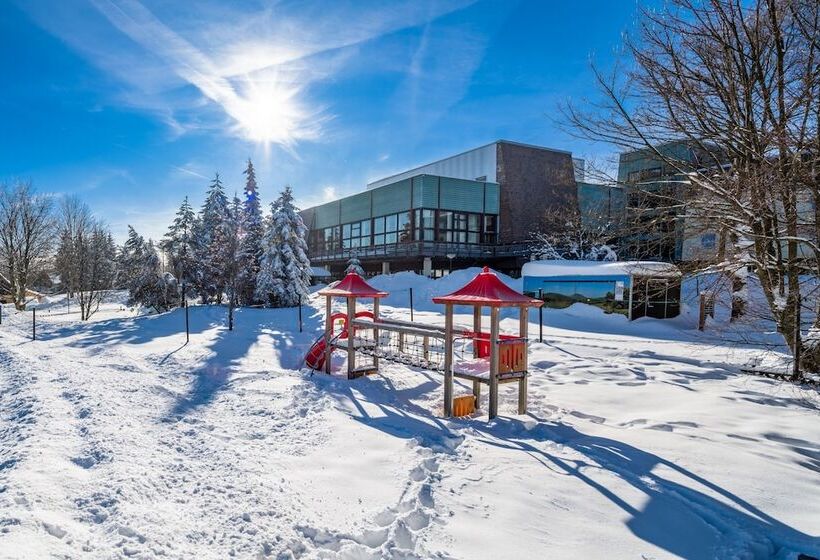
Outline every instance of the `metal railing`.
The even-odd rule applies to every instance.
[[[414,241],[401,243],[327,251],[318,251],[310,250],[310,260],[316,262],[324,262],[348,259],[354,251],[359,259],[374,259],[386,257],[447,257],[452,254],[456,258],[484,258],[518,256],[528,256],[530,251],[529,243],[491,244],[477,244],[422,241]]]

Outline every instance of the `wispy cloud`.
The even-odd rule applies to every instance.
[[[135,0],[88,0],[86,4],[25,2],[20,5],[38,23],[115,78],[118,101],[156,115],[175,135],[195,130],[223,130],[236,137],[262,144],[275,144],[290,149],[300,141],[320,139],[332,112],[332,100],[314,99],[310,87],[343,70],[346,49],[403,28],[417,26],[472,3],[467,0],[427,0],[392,6],[373,0],[361,2],[282,2],[260,7],[254,4],[199,3],[184,14],[173,4],[148,5]]]

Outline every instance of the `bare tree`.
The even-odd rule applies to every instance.
[[[626,50],[633,63],[608,75],[598,69],[594,70],[603,101],[582,109],[571,104],[563,108],[573,131],[585,138],[607,142],[624,149],[643,150],[664,165],[664,175],[678,177],[677,188],[668,193],[669,205],[684,209],[680,216],[710,221],[720,233],[721,241],[736,240],[721,248],[722,261],[712,266],[731,271],[749,266],[759,282],[775,324],[795,356],[795,377],[802,357],[805,366],[815,370],[820,361],[802,353],[800,275],[818,276],[820,259],[817,204],[810,213],[802,210],[800,201],[807,197],[817,202],[820,99],[820,5],[814,0],[670,0],[660,11],[642,10],[637,36],[626,40]],[[685,147],[684,151],[664,149],[676,142]]]
[[[588,210],[582,213],[579,208],[568,211],[564,209],[547,211],[544,217],[541,231],[535,232],[532,237],[531,254],[537,258],[559,260],[588,260],[592,261],[617,260],[616,243],[621,234],[619,221],[614,220],[609,212],[598,209]]]
[[[67,297],[77,296],[82,320],[87,320],[97,311],[106,293],[113,287],[115,272],[116,246],[108,229],[101,221],[95,218],[86,204],[76,197],[67,197],[61,201],[59,223],[59,244],[55,259],[55,267],[60,275]]]
[[[18,182],[13,186],[5,184],[0,185],[0,262],[8,275],[13,301],[17,309],[24,309],[31,279],[36,271],[44,266],[50,255],[54,230],[51,199],[45,196],[36,194],[29,182]]]

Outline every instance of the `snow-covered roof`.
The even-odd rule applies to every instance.
[[[680,276],[680,270],[674,265],[670,263],[647,261],[584,261],[562,260],[537,260],[525,263],[522,268],[522,276],[539,277],[588,276],[606,276],[627,275],[650,276],[663,276],[667,277]]]
[[[350,272],[340,281],[329,286],[318,292],[320,295],[334,297],[350,297],[381,298],[387,296],[388,292],[378,290],[369,285],[361,276],[354,272]]]
[[[311,276],[320,278],[325,277],[330,277],[331,275],[330,271],[324,267],[311,267]]]

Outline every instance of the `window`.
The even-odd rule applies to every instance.
[[[714,249],[716,246],[716,233],[707,233],[702,235],[701,242],[702,248],[707,249]]]
[[[415,212],[415,239],[422,241],[435,241],[435,211],[428,209],[417,209]]]
[[[399,242],[406,242],[412,240],[412,214],[409,212],[402,213],[379,217],[373,219],[373,245],[391,244]]]
[[[342,246],[346,249],[350,249],[370,246],[371,242],[370,233],[370,220],[363,221],[342,225]]]
[[[627,178],[627,183],[637,183],[659,178],[662,176],[662,167],[653,167],[629,172]]]
[[[483,243],[496,243],[497,239],[498,227],[498,217],[494,215],[484,215],[484,222]]]

